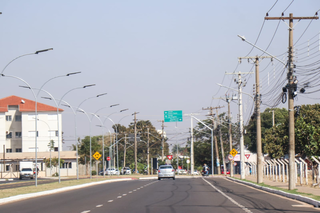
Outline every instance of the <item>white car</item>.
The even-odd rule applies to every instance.
[[[106,171],[106,175],[116,175],[116,170],[113,168],[108,168]]]
[[[188,172],[184,169],[177,169],[176,172],[177,174],[182,175],[186,175],[187,173]]]

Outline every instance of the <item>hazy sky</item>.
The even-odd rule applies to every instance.
[[[271,0],[267,1],[247,0],[210,1],[206,0],[195,1],[187,0],[155,1],[129,0],[125,1],[93,0],[89,1],[71,0],[42,1],[38,0],[1,0],[0,5],[0,24],[1,28],[0,51],[0,69],[4,68],[11,60],[21,55],[52,47],[53,51],[19,58],[7,67],[4,74],[17,76],[25,80],[34,88],[39,88],[50,78],[68,73],[82,71],[78,75],[54,79],[43,87],[59,100],[69,90],[89,84],[96,84],[95,87],[75,90],[67,94],[64,99],[75,107],[88,98],[103,93],[109,93],[104,96],[87,100],[81,106],[88,114],[107,106],[98,113],[102,118],[113,113],[110,117],[115,122],[126,126],[133,121],[132,112],[139,112],[136,118],[151,121],[159,130],[164,111],[169,110],[181,110],[185,113],[200,113],[197,117],[204,120],[207,113],[202,107],[226,106],[219,111],[224,113],[227,109],[226,102],[211,98],[223,97],[237,93],[225,88],[219,88],[218,83],[237,89],[237,84],[232,80],[237,76],[225,75],[225,72],[245,72],[254,71],[252,63],[244,60],[238,65],[238,57],[262,55],[262,51],[255,49],[250,53],[252,47],[237,37],[238,33],[245,36],[250,43],[255,43],[261,29],[257,45],[286,62],[288,42],[288,27],[285,22],[275,20],[264,21],[265,14],[269,11],[269,16],[288,16],[290,12],[295,16],[313,16],[320,8],[320,0]],[[319,42],[320,20],[302,20],[299,22],[295,21],[294,34],[296,63],[309,53],[306,48],[310,39],[310,57],[317,56]],[[262,103],[269,104],[281,91],[277,80],[285,81],[285,73],[281,64],[275,60],[272,64],[268,58],[260,62],[261,93],[267,93],[262,98]],[[15,95],[33,100],[32,94],[29,90],[18,87],[23,83],[15,79],[0,77],[0,98]],[[72,111],[63,106],[63,130],[66,143],[63,148],[68,150],[74,139],[74,123]],[[187,135],[190,124],[190,118],[184,116],[184,121],[177,123],[165,123],[165,129],[169,138],[178,133],[184,133],[175,138],[180,144]],[[89,135],[89,121],[83,114],[78,113],[78,136]],[[319,92],[308,95],[299,95],[294,104],[316,103],[319,101]],[[249,96],[244,95],[244,112],[245,124],[251,115],[253,103]],[[242,76],[248,82],[243,91],[253,95],[254,74]],[[95,126],[100,122],[96,119],[92,120],[92,135],[97,135],[108,130]],[[232,105],[233,123],[237,120],[238,106],[235,101]],[[40,98],[39,102],[55,106],[54,103]],[[305,65],[317,61],[317,57],[304,62]],[[105,126],[111,130],[112,123],[106,119]],[[119,113],[120,109],[130,108],[127,112]],[[288,108],[286,103],[277,106]],[[111,104],[121,104],[110,109]],[[262,111],[268,106],[262,105]]]

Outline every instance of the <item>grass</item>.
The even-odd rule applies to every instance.
[[[308,193],[298,192],[297,189],[291,190],[285,189],[278,187],[272,186],[262,183],[257,183],[249,180],[243,179],[241,179],[233,177],[235,179],[236,179],[247,182],[252,183],[256,185],[259,185],[260,186],[269,188],[282,191],[288,193],[299,195],[306,197],[308,197],[318,201],[320,201],[320,196],[314,195],[310,193]]]
[[[79,185],[87,183],[96,182],[105,180],[109,180],[113,179],[118,178],[118,176],[110,177],[110,179],[107,175],[106,178],[101,177],[97,178],[93,175],[92,179],[88,179],[70,180],[64,180],[59,183],[57,182],[42,184],[38,184],[37,187],[34,185],[8,189],[4,189],[0,191],[0,199],[17,195],[32,193],[50,190],[57,189],[65,187]],[[21,183],[22,182],[17,182],[8,184],[13,185]],[[138,176],[136,175],[132,175],[131,178],[138,178]],[[126,178],[129,178],[129,176],[121,176],[122,179],[122,177]],[[38,180],[38,183],[41,183],[42,180]]]

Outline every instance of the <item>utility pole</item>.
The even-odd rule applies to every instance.
[[[256,90],[255,98],[256,104],[255,108],[256,112],[256,139],[257,159],[257,183],[263,183],[263,157],[264,159],[262,152],[261,132],[261,126],[260,107],[260,92],[259,73],[259,59],[270,58],[274,58],[270,56],[256,56],[254,57],[241,57],[237,58],[241,61],[243,59],[251,59],[254,61],[255,65],[255,82],[256,86],[255,90]]]
[[[222,136],[221,129],[221,121],[219,117],[218,111],[218,107],[216,107],[216,112],[218,124],[219,132],[220,139],[221,151],[222,159],[223,163],[224,175],[226,175],[226,166],[224,153],[224,149]],[[219,107],[220,109],[220,106]]]
[[[158,122],[162,122],[162,143],[161,141],[162,146],[161,144],[162,150],[162,158],[161,158],[163,162],[164,158],[164,120],[158,120]]]
[[[215,133],[214,135],[216,158],[216,163],[217,171],[220,176],[221,173],[220,163],[219,154],[219,150],[218,148],[217,137]],[[213,125],[213,127],[216,131],[217,128],[216,123],[214,119],[214,115],[213,110],[216,109],[216,110],[220,108],[223,108],[219,106],[217,107],[212,107],[202,108],[202,110],[210,110],[210,114],[207,116],[211,116]],[[213,143],[211,148],[213,149]],[[214,174],[214,171],[212,171],[212,174]],[[211,163],[214,164],[214,162]],[[213,151],[212,152],[213,154]]]
[[[294,125],[294,92],[294,88],[293,67],[294,67],[293,60],[293,20],[310,19],[318,19],[320,18],[315,16],[313,17],[293,17],[293,13],[289,13],[289,17],[265,17],[265,20],[289,20],[289,37],[288,60],[288,71],[287,75],[288,83],[288,93],[289,99],[288,103],[289,119],[289,190],[292,190],[296,188],[295,179],[295,143],[294,136],[295,138]]]
[[[125,133],[125,137],[124,148],[124,161],[123,165],[125,168],[126,164],[126,135]]]
[[[245,162],[244,145],[243,126],[243,115],[242,96],[242,86],[243,88],[246,84],[246,81],[242,82],[241,78],[241,74],[252,74],[252,72],[249,72],[243,73],[239,71],[238,73],[226,73],[224,74],[234,75],[238,75],[238,80],[235,80],[235,81],[238,85],[238,93],[239,99],[238,97],[239,111],[239,118],[240,144],[240,165],[241,175],[241,179],[245,179]]]
[[[274,128],[275,123],[275,119],[274,110],[271,111],[272,112],[272,125]],[[269,112],[270,112],[270,111],[269,111]]]
[[[226,97],[226,100],[228,104],[228,118],[229,130],[228,134],[229,132],[229,154],[233,148],[232,145],[232,131],[231,118],[230,101],[231,101],[230,97]],[[232,177],[234,176],[233,167],[234,162],[232,159],[230,162],[230,176]]]
[[[147,135],[148,133],[147,140],[147,175],[149,175],[150,174],[149,169],[149,128],[147,128]]]
[[[135,112],[131,115],[134,115],[134,149],[135,165],[135,174],[137,174],[137,139],[136,135],[137,131],[137,125],[136,127],[137,123],[136,114],[140,113],[139,112]]]

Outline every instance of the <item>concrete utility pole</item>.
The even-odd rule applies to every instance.
[[[255,98],[256,104],[255,108],[256,112],[256,138],[257,158],[257,183],[263,183],[263,167],[264,167],[262,150],[261,133],[261,126],[260,107],[260,92],[259,73],[259,59],[270,58],[274,58],[270,56],[256,56],[254,57],[241,57],[237,58],[241,61],[243,59],[251,59],[254,61],[255,65],[255,75],[256,91]]]
[[[293,62],[293,20],[310,19],[318,19],[320,18],[315,16],[313,17],[293,17],[293,13],[289,13],[289,17],[265,17],[265,20],[289,20],[289,37],[288,60],[288,72],[287,76],[288,82],[288,93],[289,99],[288,103],[289,119],[289,190],[292,190],[296,188],[295,177],[295,143],[294,136],[295,138],[294,125],[294,91],[295,93],[294,88],[293,83],[294,85],[293,70],[294,65]]]
[[[229,132],[229,154],[233,148],[232,143],[232,132],[231,115],[230,104],[231,100],[230,97],[226,97],[226,100],[228,104],[228,118],[229,130],[228,134]],[[230,176],[233,177],[234,175],[233,169],[233,165],[234,161],[232,159],[230,162]]]
[[[245,82],[244,85],[241,79],[241,74],[254,74],[251,72],[241,73],[240,71],[237,73],[226,73],[224,74],[238,75],[238,81],[235,82],[238,84],[238,92],[239,100],[238,98],[239,110],[239,116],[240,142],[240,165],[241,175],[241,179],[245,179],[245,161],[244,146],[243,127],[243,115],[242,96],[242,87],[246,86],[245,85]]]
[[[272,124],[273,128],[275,124],[275,114],[274,116],[275,111],[274,110],[270,111],[272,112]]]
[[[149,128],[147,128],[147,135],[148,133],[147,140],[147,175],[149,175],[150,174],[149,169]]]
[[[135,112],[131,115],[134,115],[134,149],[135,165],[135,174],[137,174],[137,139],[136,135],[137,131],[137,126],[136,128],[137,123],[136,114],[140,113],[139,112]]]
[[[223,164],[224,175],[226,175],[226,165],[225,160],[224,149],[222,136],[221,129],[221,122],[218,112],[218,107],[216,107],[216,112],[218,124],[219,132],[220,139],[221,151],[222,158]]]
[[[215,133],[214,136],[215,146],[216,162],[217,171],[220,176],[221,173],[220,163],[219,154],[219,150],[217,141],[217,137]],[[222,107],[218,106],[219,107],[212,107],[202,108],[202,110],[210,110],[210,114],[207,115],[212,117],[213,128],[216,130],[217,128],[216,123],[214,119],[214,115],[213,110],[216,109],[216,110],[223,107],[222,105]],[[214,171],[212,171],[212,174],[214,174]],[[211,163],[214,164],[214,162]],[[211,145],[213,146],[213,144]],[[213,149],[213,147],[211,148]]]
[[[126,167],[126,135],[125,133],[125,137],[124,148],[124,161],[123,166]]]
[[[162,123],[161,127],[162,125],[162,140],[161,145],[162,143],[161,147],[162,145],[162,159],[161,157],[162,161],[163,161],[165,157],[164,156],[164,120],[159,120],[157,121]]]

